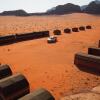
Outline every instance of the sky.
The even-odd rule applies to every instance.
[[[58,5],[62,5],[68,3],[72,3],[80,5],[85,5],[94,0],[0,0],[0,12],[12,10],[16,10],[21,9],[25,10],[25,11],[30,13],[33,12],[44,12],[53,7],[57,6]]]

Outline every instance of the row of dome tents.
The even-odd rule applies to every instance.
[[[74,32],[85,31],[87,29],[92,29],[92,26],[88,25],[86,26],[74,27],[72,29],[70,28],[66,28],[64,29],[64,33],[68,33],[71,34],[69,33]],[[61,30],[57,29],[53,31],[54,35],[61,35]]]
[[[45,37],[49,37],[49,31],[42,31],[38,32],[26,33],[19,34],[15,34],[11,35],[0,36],[0,45],[2,45],[14,43],[27,40],[36,39]]]
[[[71,34],[69,33],[74,32],[85,31],[87,29],[92,29],[92,26],[88,25],[87,26],[73,27],[72,29],[70,28],[66,28],[64,29],[64,33]],[[47,40],[48,43],[56,43],[57,41],[57,37],[55,36],[50,36]],[[53,31],[54,35],[61,35],[61,30],[57,29]]]
[[[38,89],[30,93],[30,88],[29,83],[24,75],[18,73],[18,74],[13,75],[9,65],[0,65],[0,100],[55,100],[51,93],[45,89],[43,88]]]
[[[45,37],[49,37],[50,36],[49,31],[42,31],[38,32],[34,32],[28,33],[14,34],[10,35],[0,36],[0,45],[3,45],[10,44],[22,41],[28,40],[37,39]],[[80,31],[84,31],[85,29],[89,29],[93,28],[89,25],[85,26],[87,27],[83,26],[78,27],[80,28],[76,27],[72,28],[73,29],[68,28],[64,29],[64,33],[71,33],[73,31],[74,32],[78,32],[80,29]],[[54,30],[53,34],[54,32],[54,35],[61,35],[61,30]]]
[[[79,69],[87,72],[93,73],[98,75],[99,74],[100,76],[100,40],[99,43],[99,47],[89,47],[88,49],[88,53],[77,53],[75,54],[74,63]]]

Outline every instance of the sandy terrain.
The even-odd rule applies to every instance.
[[[40,87],[43,87],[49,90],[55,96],[57,100],[63,96],[73,93],[90,89],[95,86],[99,84],[100,84],[100,77],[93,74],[88,73],[80,71],[73,63],[74,59],[74,54],[81,51],[83,52],[87,52],[87,48],[90,46],[96,46],[98,45],[98,41],[100,38],[100,28],[99,30],[100,22],[100,17],[98,16],[89,15],[85,14],[68,14],[70,15],[58,16],[46,16],[36,17],[38,16],[30,17],[4,17],[0,17],[0,35],[16,33],[29,32],[43,30],[50,30],[51,34],[53,30],[58,28],[62,30],[62,35],[58,37],[58,42],[55,44],[49,45],[51,44],[47,44],[47,38],[40,39],[27,41],[22,42],[13,44],[6,46],[1,46],[0,49],[0,63],[5,64],[9,64],[14,73],[20,73],[24,74],[27,78],[30,84],[31,91],[32,91]],[[63,33],[63,29],[69,27],[71,27],[83,25],[88,25],[88,24],[93,26],[93,30],[88,30],[81,32],[76,33],[68,34]]]

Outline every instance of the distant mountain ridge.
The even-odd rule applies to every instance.
[[[65,14],[77,12],[81,12],[81,10],[80,6],[69,3],[68,3],[64,5],[59,5],[55,7],[48,11],[46,12],[49,14]]]
[[[98,0],[91,2],[83,11],[83,12],[93,14],[100,14],[100,1],[96,1]]]
[[[53,14],[58,15],[60,15],[72,13],[81,13],[79,12],[83,13],[96,14],[100,14],[100,0],[96,0],[91,2],[87,5],[84,5],[80,7],[80,6],[72,4],[73,3],[68,3],[63,5],[59,5],[48,10],[46,11],[48,12],[40,13],[27,13],[26,11],[22,10],[17,10],[9,11],[5,11],[1,13],[0,14],[2,16],[30,16],[39,15],[37,16],[44,15],[55,15]]]
[[[91,2],[87,5],[84,5],[80,7],[80,6],[69,3],[64,5],[60,5],[52,8],[47,11],[48,14],[63,14],[74,13],[75,11],[75,13],[79,12],[83,13],[96,14],[100,14],[100,0],[96,0]]]
[[[17,16],[29,16],[29,15],[26,11],[22,10],[15,10],[11,11],[5,11],[0,14],[0,15],[4,15],[5,16],[7,15],[12,16],[10,15],[14,16],[12,15]]]

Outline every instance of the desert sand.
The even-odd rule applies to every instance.
[[[28,17],[2,16],[0,18],[0,35],[12,34],[29,32],[45,30],[49,30],[51,35],[53,34],[53,29],[58,29],[62,30],[62,35],[58,36],[58,42],[55,44],[48,44],[47,42],[47,38],[25,41],[4,46],[0,46],[0,63],[3,64],[8,64],[10,65],[14,75],[16,73],[21,73],[25,75],[29,82],[31,91],[33,91],[38,88],[42,87],[47,89],[48,90],[55,96],[56,100],[58,100],[62,97],[66,95],[71,94],[82,91],[86,91],[100,84],[100,76],[93,74],[81,71],[74,64],[74,54],[78,52],[83,52],[87,53],[87,51],[88,47],[93,46],[98,46],[98,42],[100,38],[100,28],[99,30],[100,22],[100,16],[91,15],[85,14],[80,14],[77,13],[73,14],[58,16],[34,16]],[[64,28],[69,28],[81,26],[91,25],[93,28],[89,30],[78,32],[77,33],[73,32],[71,34],[67,34],[63,33]]]

